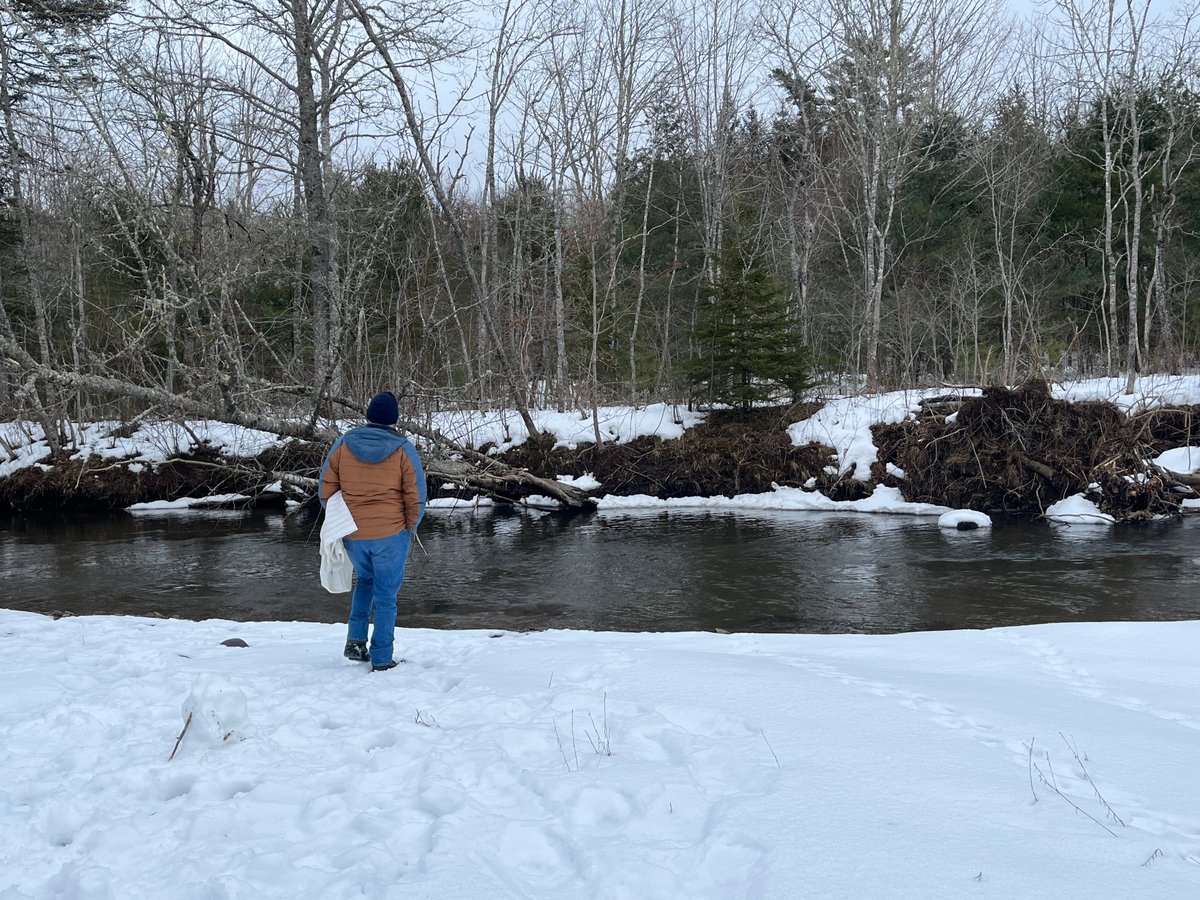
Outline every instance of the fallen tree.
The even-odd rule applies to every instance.
[[[151,416],[163,419],[204,419],[254,429],[316,445],[323,451],[340,433],[322,421],[314,412],[325,404],[354,418],[363,415],[360,405],[341,397],[314,397],[308,388],[257,383],[253,397],[234,392],[227,380],[219,384],[220,403],[106,376],[51,368],[37,363],[18,344],[0,335],[0,349],[7,354],[6,365],[39,385],[136,401],[147,409],[140,418]],[[569,508],[582,508],[587,496],[584,491],[528,469],[515,467],[466,446],[435,430],[403,418],[397,428],[419,438],[420,449],[429,482],[439,485],[447,484],[512,502],[533,495],[550,497]],[[244,460],[210,456],[194,460],[184,457],[171,461],[181,465],[196,464],[227,467],[230,481],[252,490],[280,480],[316,492],[316,471],[310,454],[300,453],[282,459],[295,464],[251,466]],[[312,402],[313,414],[303,418],[291,418],[263,412],[264,401],[274,395],[295,402],[297,393]],[[67,462],[72,454],[62,447],[66,437],[39,413],[56,464]]]

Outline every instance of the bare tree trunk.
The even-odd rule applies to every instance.
[[[307,294],[304,275],[305,249],[301,235],[297,234],[294,238],[294,254],[292,266],[291,291],[291,324],[293,357],[298,363],[302,358],[302,350],[304,343],[304,325],[308,317],[305,312]],[[298,171],[293,174],[293,215],[295,223],[303,220],[303,196],[301,180]],[[310,383],[318,383],[316,372],[316,351],[319,341],[314,329],[314,357]],[[298,379],[302,378],[302,370],[295,373]]]
[[[1126,200],[1127,220],[1126,286],[1128,305],[1126,377],[1125,394],[1132,394],[1136,386],[1136,377],[1139,370],[1139,302],[1140,248],[1143,206],[1142,140],[1137,91],[1141,45],[1148,5],[1144,7],[1141,21],[1134,15],[1133,0],[1126,0],[1132,41],[1131,54],[1125,78],[1125,116],[1129,132],[1130,153],[1128,177],[1132,180],[1133,204],[1131,211]]]
[[[82,229],[77,218],[70,225],[71,240],[70,245],[72,290],[74,302],[74,310],[72,342],[72,363],[75,370],[81,372],[86,371],[85,362],[88,354],[89,336],[84,274]],[[83,420],[85,398],[77,392],[75,400],[74,417],[79,421]]]
[[[665,390],[665,381],[672,367],[673,315],[673,303],[677,276],[682,264],[680,258],[680,242],[682,197],[677,192],[672,220],[673,234],[672,255],[663,312],[661,342],[661,361],[655,383],[655,393],[662,394]]]
[[[1108,339],[1105,343],[1108,374],[1115,374],[1117,361],[1112,350],[1118,335],[1118,261],[1115,250],[1114,233],[1114,208],[1113,186],[1115,162],[1114,143],[1110,121],[1107,96],[1102,102],[1102,120],[1104,155],[1103,171],[1105,204],[1102,235],[1102,248],[1105,265],[1105,292],[1107,304],[1106,332]]]
[[[1157,313],[1161,343],[1163,350],[1163,362],[1166,370],[1172,373],[1179,373],[1179,361],[1176,353],[1170,315],[1170,294],[1167,280],[1166,261],[1167,226],[1175,200],[1174,193],[1170,192],[1169,196],[1161,199],[1159,207],[1153,215],[1155,238],[1154,263],[1151,279],[1153,287],[1155,309]],[[1169,154],[1164,154],[1163,167],[1164,193]]]
[[[630,388],[634,404],[637,404],[638,389],[637,355],[637,343],[646,289],[646,259],[649,236],[649,216],[653,191],[656,155],[653,151],[650,156],[647,178],[647,184],[643,212],[637,281],[637,289],[629,340]]]
[[[340,381],[341,360],[337,359],[336,332],[340,323],[340,310],[335,308],[339,300],[337,286],[335,223],[326,190],[320,138],[320,114],[313,71],[317,50],[308,8],[304,0],[289,0],[294,42],[295,87],[298,119],[297,168],[303,195],[306,227],[308,275],[314,322],[314,385],[320,390],[327,390]]]
[[[557,406],[559,413],[564,411],[568,401],[568,366],[566,342],[566,320],[564,286],[564,243],[563,198],[561,190],[561,175],[556,173],[551,176],[558,188],[553,191],[554,211],[553,285],[554,299],[555,373]],[[551,164],[556,164],[553,154]]]

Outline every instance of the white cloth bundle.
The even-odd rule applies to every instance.
[[[344,548],[343,538],[357,530],[357,526],[340,490],[327,501],[320,537],[320,578],[322,586],[331,593],[343,593],[351,591],[354,568]]]

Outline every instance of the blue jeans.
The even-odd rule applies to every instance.
[[[405,529],[397,534],[380,539],[344,539],[344,547],[356,573],[356,582],[352,597],[348,628],[348,640],[366,642],[368,634],[368,622],[374,614],[374,628],[371,636],[370,653],[372,665],[385,665],[392,661],[395,623],[397,615],[397,594],[402,584],[412,534]]]

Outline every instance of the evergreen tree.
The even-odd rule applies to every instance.
[[[707,289],[695,333],[701,352],[684,366],[688,383],[704,392],[709,402],[724,403],[748,410],[752,404],[776,398],[783,387],[794,398],[807,386],[810,362],[808,353],[787,313],[787,285],[771,274],[762,258],[747,253],[735,238],[724,252],[718,282]]]

